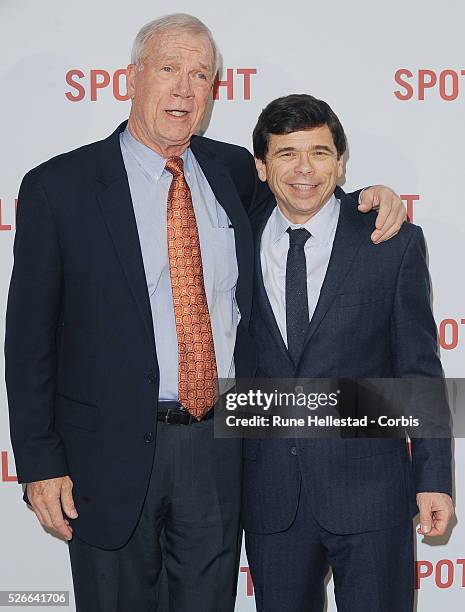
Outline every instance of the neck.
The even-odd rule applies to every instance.
[[[177,156],[181,156],[188,147],[190,143],[190,139],[183,143],[170,144],[164,143],[154,142],[137,122],[133,116],[131,115],[128,120],[128,128],[132,136],[137,140],[163,157],[166,158]]]

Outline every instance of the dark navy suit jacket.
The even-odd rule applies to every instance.
[[[260,260],[260,245],[263,229],[276,203],[272,197],[255,210],[252,221],[255,235],[255,283],[251,327],[258,351],[258,376],[265,378],[387,378],[442,377],[442,368],[437,353],[436,328],[430,305],[430,288],[423,234],[419,227],[405,223],[396,238],[375,246],[370,239],[374,224],[374,213],[360,215],[355,201],[338,188],[335,195],[341,199],[340,214],[330,261],[317,306],[306,333],[304,349],[297,367],[293,364],[280,334],[263,283]],[[451,447],[448,439],[413,439],[411,460],[404,440],[399,438],[309,439],[252,439],[244,441],[244,480],[243,517],[246,530],[264,533],[281,531],[290,526],[297,510],[301,479],[312,498],[312,508],[319,523],[333,533],[354,533],[391,527],[416,514],[415,492],[439,491],[451,494]]]
[[[120,149],[119,134],[126,127],[124,122],[110,137],[52,159],[26,174],[19,193],[13,269],[8,301],[5,352],[11,436],[19,482],[28,482],[70,474],[74,484],[73,494],[80,515],[73,523],[74,532],[89,543],[106,548],[116,548],[126,543],[139,517],[153,463],[159,374],[149,298],[128,181]],[[258,181],[252,156],[246,149],[200,137],[192,137],[191,148],[215,194],[234,227],[239,276],[235,294],[241,315],[237,336],[235,357],[238,376],[252,376],[256,357],[248,335],[252,298],[253,270],[253,241],[246,210],[270,192]]]

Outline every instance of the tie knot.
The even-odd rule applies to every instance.
[[[311,235],[305,228],[291,229],[290,227],[286,230],[290,238],[290,242],[289,244],[290,248],[294,247],[303,248],[306,242]]]
[[[166,162],[165,169],[169,172],[175,177],[183,175],[183,158],[176,156],[168,158]]]

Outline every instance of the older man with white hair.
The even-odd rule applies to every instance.
[[[248,332],[251,306],[253,256],[251,231],[246,210],[259,205],[269,191],[257,178],[251,154],[244,148],[193,136],[203,118],[218,65],[218,51],[209,29],[195,17],[176,13],[145,25],[137,36],[127,79],[132,102],[129,119],[106,139],[53,158],[27,173],[20,189],[12,275],[6,325],[6,372],[12,440],[19,482],[27,483],[26,497],[43,526],[69,541],[77,610],[117,612],[159,610],[157,596],[163,563],[167,571],[170,612],[227,612],[234,608],[240,536],[239,513],[240,501],[241,441],[214,439],[212,418],[219,378],[254,375],[254,347]],[[363,193],[361,209],[368,210],[380,199],[379,236],[387,238],[397,232],[405,216],[402,204],[388,188],[370,188]]]

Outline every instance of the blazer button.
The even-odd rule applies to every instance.
[[[154,438],[154,436],[152,432],[146,432],[144,435],[144,440],[146,443],[150,443],[153,442]]]
[[[292,446],[291,448],[290,446],[290,453],[295,456],[298,454],[298,451],[296,446]]]
[[[157,380],[156,377],[153,372],[149,372],[148,376],[147,374],[147,379],[150,384],[156,384]]]

